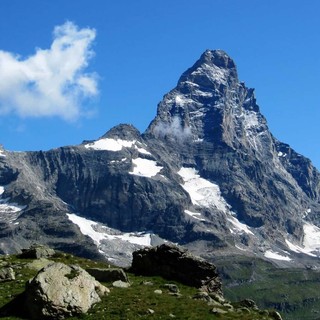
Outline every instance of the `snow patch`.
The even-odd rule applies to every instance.
[[[190,216],[196,219],[201,221],[205,221],[205,219],[201,218],[201,213],[196,212],[192,212],[188,210],[184,210],[185,213]]]
[[[205,112],[204,108],[201,108],[195,111],[191,111],[189,112],[190,116],[190,119],[201,118],[203,117]]]
[[[304,218],[305,218],[311,213],[311,209],[310,208],[306,210],[305,210],[302,216]]]
[[[138,152],[142,154],[150,155],[152,154],[143,148],[140,148],[136,146],[135,147],[138,151]]]
[[[116,151],[121,151],[123,147],[128,148],[129,148],[133,146],[134,145],[136,141],[135,140],[131,141],[124,140],[120,139],[116,139],[104,138],[105,139],[100,139],[92,143],[86,144],[85,147],[89,149],[99,150]]]
[[[127,158],[123,158],[120,160],[111,160],[110,163],[119,163],[124,162],[128,159]]]
[[[177,173],[183,178],[184,184],[181,186],[187,191],[190,196],[192,203],[199,206],[209,208],[216,208],[226,213],[230,208],[230,207],[222,196],[220,190],[219,186],[205,179],[201,178],[198,172],[195,168],[186,168],[182,167]]]
[[[315,257],[319,256],[320,252],[320,228],[314,225],[309,223],[305,223],[303,227],[304,233],[304,237],[303,241],[302,246],[297,245],[292,243],[288,240],[285,240],[287,245],[291,251],[293,251],[297,253],[301,253],[306,254],[310,256]]]
[[[191,104],[195,102],[191,99],[187,98],[184,96],[180,95],[176,95],[175,100],[176,105],[181,106],[183,106],[187,104]]]
[[[303,243],[304,249],[310,253],[310,252],[319,251],[320,249],[320,228],[312,224],[308,223],[307,223],[303,226],[304,234],[304,238]]]
[[[0,157],[6,157],[6,156],[3,150],[0,149]]]
[[[233,217],[228,217],[227,220],[234,226],[232,227],[234,228],[230,229],[231,233],[240,233],[244,232],[248,234],[254,235],[254,234],[249,228],[246,224],[241,223],[237,218]]]
[[[163,167],[159,166],[157,166],[157,162],[152,160],[140,158],[135,158],[137,159],[132,159],[132,162],[134,166],[133,171],[128,173],[131,174],[150,178],[158,174]]]
[[[241,246],[235,245],[235,249],[236,248],[242,251],[248,251],[246,249],[239,247]]]
[[[285,241],[290,250],[297,253],[301,253],[306,254],[313,257],[316,257],[316,255],[312,253],[308,250],[292,243],[286,239]]]
[[[278,151],[278,157],[285,157],[288,155],[280,151],[279,153]]]
[[[115,240],[127,242],[138,245],[143,246],[151,246],[151,237],[153,234],[149,232],[143,232],[121,233],[117,231],[110,228],[101,227],[98,232],[97,226],[100,225],[96,222],[76,215],[77,214],[67,214],[70,221],[71,221],[79,227],[82,234],[89,236],[93,240],[98,247],[103,240]],[[111,232],[117,234],[110,234]],[[106,232],[109,231],[109,233]]]
[[[21,211],[25,209],[28,206],[23,206],[19,205],[16,203],[10,203],[10,199],[8,198],[3,199],[2,196],[5,190],[5,186],[0,186],[0,221],[12,223],[14,221],[19,217]]]
[[[291,261],[292,259],[287,256],[282,255],[277,252],[275,252],[271,250],[267,250],[264,254],[265,257],[269,259],[285,261]]]
[[[259,120],[256,112],[252,111],[250,111],[246,110],[244,114],[243,112],[243,121],[245,128],[246,129],[250,129],[259,126]]]

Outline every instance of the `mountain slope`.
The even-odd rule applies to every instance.
[[[210,259],[217,255],[241,254],[258,256],[271,260],[281,266],[317,265],[320,246],[319,214],[320,210],[320,174],[312,165],[310,161],[273,137],[255,99],[254,92],[239,81],[235,64],[227,54],[220,50],[207,50],[194,65],[181,76],[176,87],[165,96],[158,106],[157,115],[143,135],[131,125],[120,125],[113,128],[96,141],[85,141],[77,146],[64,147],[47,151],[17,153],[1,150],[0,159],[1,212],[0,243],[2,252],[13,252],[35,241],[45,243],[56,248],[88,256],[103,256],[119,264],[128,264],[133,250],[142,245],[157,244],[167,240],[185,245],[198,254]]]

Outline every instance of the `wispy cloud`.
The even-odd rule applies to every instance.
[[[181,142],[192,137],[192,133],[190,127],[182,127],[180,119],[178,116],[174,116],[171,122],[163,122],[161,121],[157,123],[153,130],[154,134],[159,137],[163,138],[167,137],[171,137],[175,139],[176,141],[180,141]]]
[[[0,50],[0,115],[13,113],[23,117],[31,117],[58,116],[71,121],[81,116],[83,112],[81,106],[85,99],[98,95],[97,80],[97,75],[85,71],[90,59],[94,53],[91,48],[93,40],[95,39],[96,33],[94,29],[88,28],[79,29],[73,22],[66,22],[65,24],[55,27],[53,33],[53,41],[50,49],[36,49],[35,53],[27,58],[23,58],[16,54]]]

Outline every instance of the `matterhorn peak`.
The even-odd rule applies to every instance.
[[[181,137],[186,137],[188,141],[201,142],[225,142],[232,147],[240,141],[246,145],[253,144],[247,141],[257,131],[261,132],[267,130],[265,120],[259,111],[252,89],[246,88],[243,82],[239,82],[234,61],[223,50],[206,50],[194,65],[182,74],[176,87],[164,96],[158,107],[157,116],[148,128],[147,133],[151,133],[157,137],[166,137],[181,140]],[[256,142],[255,147],[261,148],[260,144]]]
[[[185,72],[182,75],[178,82],[178,86],[182,87],[188,85],[198,86],[198,89],[201,89],[205,91],[210,90],[217,90],[221,89],[220,86],[227,86],[238,82],[238,77],[235,62],[222,50],[206,50],[195,64]]]
[[[235,64],[234,62],[228,55],[225,51],[219,49],[217,50],[206,50],[201,56],[199,60],[199,62],[201,62],[214,65],[221,68],[227,68],[232,69],[230,68],[235,68]]]

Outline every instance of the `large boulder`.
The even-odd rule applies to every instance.
[[[86,271],[98,281],[101,282],[112,282],[120,280],[124,282],[128,282],[128,278],[125,272],[120,268],[87,268]]]
[[[60,263],[53,263],[39,271],[35,277],[27,283],[25,294],[25,307],[28,317],[32,319],[63,319],[66,317],[78,315],[85,313],[96,303],[101,301],[100,297],[108,293],[110,290],[103,286],[98,282],[84,270],[78,266],[70,266]]]
[[[203,289],[208,292],[212,292],[222,296],[222,285],[216,269],[215,265],[193,255],[186,250],[176,246],[165,244],[151,248],[146,248],[133,252],[133,259],[131,269],[135,274],[146,275],[158,275],[170,280],[175,280],[187,285]]]
[[[22,249],[22,253],[19,256],[20,258],[33,259],[47,258],[52,257],[55,253],[56,252],[52,249],[46,246],[38,244],[35,244],[30,247],[31,248],[26,249]]]

